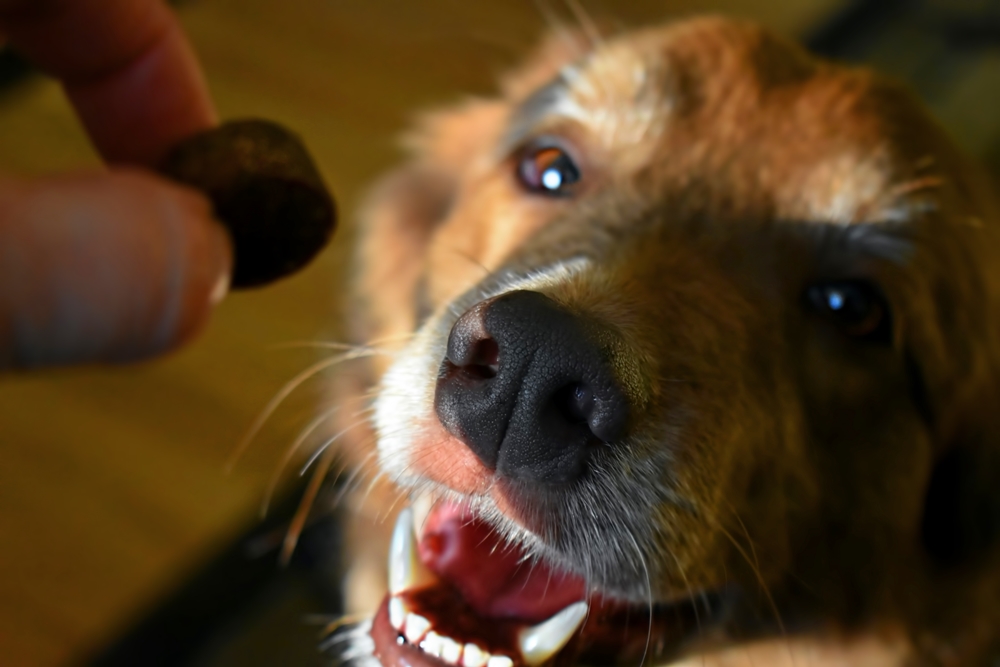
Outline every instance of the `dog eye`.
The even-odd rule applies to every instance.
[[[892,335],[889,309],[885,298],[875,286],[865,281],[839,281],[821,283],[811,286],[806,293],[808,305],[821,316],[828,320],[849,336],[862,340],[887,344],[891,343]]]
[[[564,195],[569,193],[570,187],[580,179],[581,175],[579,169],[568,154],[560,148],[552,146],[530,149],[522,156],[518,169],[521,182],[531,191],[549,195]]]

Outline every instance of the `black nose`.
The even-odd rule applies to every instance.
[[[464,314],[452,327],[436,390],[435,405],[440,420],[451,433],[466,443],[486,466],[511,479],[554,484],[570,482],[583,473],[590,448],[622,438],[628,417],[628,401],[616,382],[609,360],[584,321],[547,297],[532,291],[517,291],[480,303]]]

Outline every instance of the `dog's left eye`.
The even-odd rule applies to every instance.
[[[847,335],[862,340],[887,344],[891,342],[892,336],[889,307],[884,297],[878,288],[868,282],[857,280],[818,283],[810,287],[806,294],[808,305],[819,314],[831,322]]]
[[[531,191],[549,195],[563,195],[568,194],[572,185],[580,180],[580,171],[570,156],[563,149],[556,147],[542,147],[527,150],[521,158],[518,170],[520,181]]]

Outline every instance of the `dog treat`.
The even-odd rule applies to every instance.
[[[170,152],[159,168],[162,174],[203,191],[212,200],[215,214],[230,233],[234,246],[233,288],[246,288],[264,285],[294,273],[309,263],[329,241],[337,223],[335,203],[306,149],[296,136],[276,123],[262,120],[237,120],[196,135],[182,142]]]

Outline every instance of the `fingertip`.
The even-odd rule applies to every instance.
[[[189,231],[189,251],[195,270],[189,271],[185,280],[177,289],[181,316],[174,322],[168,310],[164,311],[158,333],[152,337],[151,354],[165,353],[186,346],[195,340],[207,326],[215,310],[228,294],[231,280],[233,260],[232,242],[227,231],[216,221],[207,218],[204,224],[195,224]]]
[[[36,65],[63,82],[67,94],[100,154],[109,162],[154,165],[176,142],[217,124],[216,114],[199,62],[174,13],[164,1],[152,0],[0,0],[0,25],[9,35],[11,45]]]
[[[233,264],[233,249],[229,233],[213,216],[211,203],[199,192],[188,187],[159,179],[141,170],[122,168],[117,173],[123,177],[157,182],[156,215],[149,218],[150,236],[137,256],[149,255],[148,261],[135,273],[144,284],[147,301],[133,304],[135,312],[142,312],[141,328],[135,329],[130,344],[122,347],[107,360],[115,362],[130,362],[171,353],[193,342],[207,326],[215,309],[228,294]]]
[[[210,203],[199,193],[135,169],[94,175],[53,178],[19,185],[0,197],[0,319],[0,364],[20,368],[100,362],[117,363],[145,359],[171,351],[192,340],[206,325],[214,309],[226,293],[233,260],[230,241],[224,228],[212,218]]]

